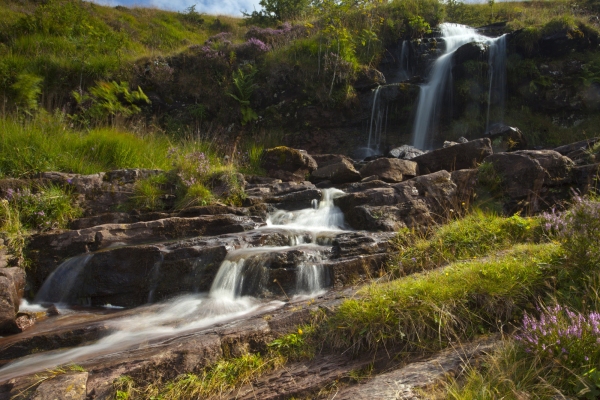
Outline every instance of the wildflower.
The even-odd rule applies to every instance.
[[[303,335],[303,332],[301,328],[298,328],[298,333],[299,335]]]

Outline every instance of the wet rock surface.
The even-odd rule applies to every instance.
[[[26,275],[24,270],[18,267],[13,267],[9,268],[0,268],[0,334],[8,334],[21,332],[23,329],[23,322],[19,323],[16,319],[20,301],[23,296]]]
[[[483,138],[464,143],[460,143],[453,146],[435,150],[411,159],[419,165],[419,174],[424,174],[436,172],[441,170],[452,171],[473,168],[482,162],[484,158],[493,154],[490,138]]]

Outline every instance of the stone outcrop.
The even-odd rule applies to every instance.
[[[542,188],[546,175],[546,171],[535,158],[530,157],[525,154],[511,153],[498,153],[485,158],[485,162],[492,164],[495,173],[501,183],[501,188],[502,192],[507,198],[504,204],[504,211],[507,213],[524,212],[534,212],[539,210],[539,194]]]
[[[350,161],[343,159],[340,162],[326,165],[315,170],[311,175],[311,181],[316,182],[329,181],[333,184],[339,184],[355,182],[359,181],[361,179],[361,175],[354,167]]]
[[[361,168],[360,173],[363,178],[372,176],[376,176],[383,181],[391,183],[397,183],[410,178],[417,176],[418,172],[418,168],[416,163],[412,161],[384,157],[369,162]]]
[[[304,181],[311,172],[315,170],[318,166],[315,160],[303,150],[299,150],[283,146],[278,147],[266,150],[262,158],[261,166],[266,170],[269,177],[280,179],[284,181],[291,181],[300,182]]]
[[[86,216],[91,216],[112,211],[116,206],[126,204],[134,194],[134,184],[138,181],[164,172],[159,170],[137,169],[124,169],[89,175],[84,175],[55,172],[43,172],[38,177],[43,181],[71,188],[79,197],[79,202]]]
[[[44,380],[36,389],[32,396],[29,398],[32,400],[55,400],[59,399],[70,400],[87,400],[87,388],[88,372],[78,372],[76,373],[68,373],[56,376],[56,377]]]
[[[394,148],[388,152],[388,156],[391,157],[401,159],[410,160],[416,157],[425,153],[418,149],[413,146],[407,145],[402,145],[402,146]]]
[[[376,231],[396,231],[404,227],[415,228],[424,227],[432,224],[437,221],[442,221],[454,212],[459,200],[456,184],[452,181],[450,173],[446,171],[439,171],[435,173],[417,177],[388,187],[376,187],[348,194],[339,198],[335,199],[335,203],[344,213],[347,222],[355,229],[360,229]]]
[[[411,159],[419,165],[419,174],[424,174],[436,172],[441,170],[452,171],[464,169],[474,168],[482,162],[485,157],[493,154],[490,138],[485,138],[470,141],[466,143],[461,143],[448,147],[432,151]]]
[[[25,274],[24,270],[18,267],[13,267],[9,268],[0,268],[0,335],[22,332],[23,326],[17,322],[17,313],[19,309],[19,304],[24,292],[25,282]]]
[[[504,125],[500,125],[491,129],[487,134],[487,135],[491,140],[494,145],[496,152],[507,151],[525,150],[528,145],[525,137],[518,128]]]

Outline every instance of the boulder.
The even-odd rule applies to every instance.
[[[379,187],[353,192],[334,200],[335,204],[342,210],[348,224],[355,229],[361,229],[373,231],[395,231],[401,228],[422,228],[445,220],[454,214],[457,202],[457,188],[449,173],[445,171],[440,171],[433,174],[421,176],[385,187]]]
[[[321,200],[321,192],[313,183],[306,181],[301,182],[287,182],[271,184],[246,185],[246,198],[243,205],[257,207],[263,203],[267,203],[267,207],[273,207],[292,211],[311,207],[313,200]]]
[[[361,177],[360,173],[355,169],[352,163],[344,159],[341,162],[327,165],[316,169],[311,175],[311,181],[318,182],[327,180],[334,184],[350,183],[360,181]]]
[[[315,160],[304,151],[282,146],[266,150],[262,159],[261,166],[266,170],[269,177],[279,179],[283,181],[290,181],[301,182],[305,180],[307,175],[314,171],[318,166]]]
[[[402,159],[406,160],[410,160],[420,155],[424,154],[426,153],[412,146],[408,145],[403,145],[393,149],[388,152],[388,156],[394,158]]]
[[[488,156],[483,162],[492,164],[495,172],[501,183],[502,194],[506,197],[504,208],[505,213],[510,214],[517,212],[535,212],[539,210],[539,196],[547,174],[546,170],[541,166],[538,160],[525,154],[520,154],[516,153],[500,153]]]
[[[575,164],[573,161],[557,152],[552,150],[525,150],[513,152],[516,154],[527,156],[538,161],[540,165],[544,168],[546,172],[544,180],[544,186],[555,186],[570,182],[571,178],[571,171]]]
[[[379,71],[373,68],[365,67],[359,71],[357,79],[354,83],[354,88],[358,91],[365,91],[373,89],[380,85],[384,85],[386,82],[385,76]]]
[[[513,151],[526,149],[528,145],[526,139],[522,133],[518,128],[500,124],[497,126],[492,128],[486,135],[492,140],[494,147],[498,152],[503,151]]]
[[[11,334],[23,331],[16,320],[20,302],[23,295],[25,284],[25,273],[23,269],[15,267],[5,268],[0,269],[0,334]]]
[[[316,154],[311,156],[316,162],[318,164],[318,168],[322,168],[332,164],[340,163],[346,161],[353,164],[353,160],[345,155],[335,154]]]
[[[455,65],[464,63],[468,61],[480,61],[484,60],[487,61],[489,47],[483,43],[477,42],[471,42],[461,46],[456,50],[452,56],[453,61]]]
[[[426,174],[436,172],[441,170],[452,171],[473,168],[482,162],[485,157],[493,154],[490,138],[488,138],[474,140],[466,143],[461,143],[448,147],[432,151],[411,159],[419,165],[419,174]]]
[[[58,375],[50,379],[46,379],[38,386],[30,399],[33,400],[55,400],[59,399],[66,400],[86,400],[87,396],[87,386],[88,372],[77,372]]]
[[[588,150],[592,148],[595,144],[600,142],[600,138],[592,138],[561,146],[554,149],[553,150],[559,153],[564,156],[567,156],[568,154],[581,149]]]
[[[360,175],[364,178],[376,175],[383,181],[393,183],[400,182],[407,178],[411,178],[417,175],[417,164],[412,161],[389,158],[379,158],[368,163],[361,168]]]

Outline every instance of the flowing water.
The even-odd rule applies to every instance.
[[[290,250],[302,254],[296,273],[295,289],[297,294],[313,296],[323,292],[326,282],[326,274],[320,264],[320,254],[326,247],[315,244],[322,234],[326,236],[334,232],[341,232],[345,225],[342,212],[332,203],[334,199],[344,193],[336,189],[323,189],[323,200],[314,208],[294,212],[278,211],[270,216],[267,229],[280,229],[294,237],[301,237],[300,231],[310,231],[309,240],[305,238],[292,246],[243,248],[229,251],[218,271],[208,293],[182,296],[163,303],[138,308],[134,312],[123,311],[127,316],[106,321],[112,333],[92,344],[65,350],[49,351],[25,357],[10,363],[0,369],[0,382],[70,363],[80,363],[104,357],[134,348],[148,347],[164,339],[203,329],[213,325],[275,310],[285,304],[280,301],[265,301],[255,297],[270,279],[268,265],[271,258]],[[80,273],[93,255],[87,254],[66,261],[48,278],[36,298],[41,302],[61,302],[67,299]],[[155,268],[160,269],[160,262],[156,262]],[[28,308],[38,308],[28,304]]]
[[[449,107],[453,105],[444,103],[444,92],[451,84],[452,56],[459,47],[472,42],[480,42],[490,46],[490,63],[494,72],[490,75],[490,80],[498,82],[492,87],[505,87],[505,79],[499,76],[505,76],[506,42],[505,37],[491,38],[478,34],[474,28],[458,24],[442,23],[440,29],[446,46],[445,51],[435,62],[430,73],[427,83],[421,86],[413,131],[413,146],[423,150],[431,148],[433,136],[440,111],[444,107]]]
[[[51,273],[35,296],[34,303],[57,303],[59,304],[68,303],[74,298],[78,297],[76,292],[81,283],[79,282],[81,274],[87,264],[94,255],[87,253],[69,259],[65,261]]]

